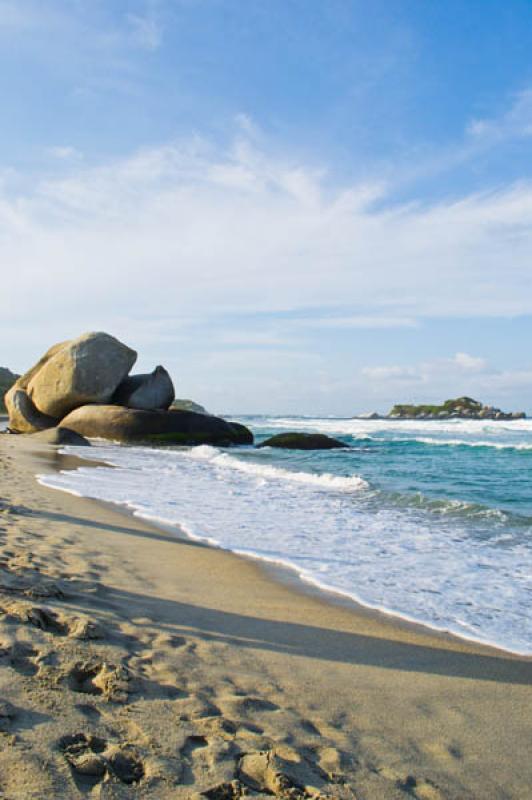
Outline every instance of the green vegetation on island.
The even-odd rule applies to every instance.
[[[509,420],[523,418],[527,415],[523,412],[504,412],[493,406],[484,405],[480,402],[469,397],[465,396],[454,399],[449,399],[439,405],[427,404],[416,405],[412,404],[395,404],[388,415],[389,418],[408,419],[448,419],[457,418]]]

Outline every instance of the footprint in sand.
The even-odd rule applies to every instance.
[[[10,730],[11,725],[17,714],[16,710],[12,704],[5,700],[0,699],[0,732],[6,733]]]
[[[67,683],[70,689],[76,692],[100,696],[107,701],[118,703],[126,703],[128,698],[130,675],[124,666],[110,664],[96,660],[84,662],[77,662],[70,666],[67,673]]]
[[[145,771],[144,764],[135,749],[129,745],[113,744],[102,738],[84,733],[78,733],[73,735],[65,736],[60,740],[59,745],[66,759],[76,776],[94,784],[108,776],[113,776],[123,783],[128,785],[137,783],[144,777]]]
[[[30,605],[23,603],[10,603],[5,609],[10,616],[23,623],[30,624],[44,631],[55,635],[66,636],[80,640],[90,640],[102,638],[102,632],[97,623],[87,617],[77,617],[65,615],[43,606]]]
[[[0,658],[7,656],[11,667],[20,674],[27,676],[34,676],[38,671],[39,667],[37,662],[40,654],[38,650],[31,645],[23,642],[16,642],[10,647],[4,647],[0,648]]]

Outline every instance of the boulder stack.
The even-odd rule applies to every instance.
[[[13,433],[32,433],[55,429],[46,439],[50,441],[66,440],[65,429],[73,436],[105,438],[123,442],[148,442],[162,444],[252,444],[252,433],[244,426],[215,417],[189,411],[168,410],[175,399],[174,387],[169,373],[160,364],[149,374],[128,375],[137,358],[137,353],[114,337],[104,332],[93,332],[52,346],[32,368],[17,380],[4,397],[9,417],[9,431]]]

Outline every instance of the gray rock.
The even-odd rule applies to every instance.
[[[173,401],[171,405],[172,409],[188,411],[192,411],[196,413],[204,414],[209,415],[209,412],[203,406],[196,402],[189,399],[178,398]]]
[[[114,405],[86,405],[74,410],[62,420],[61,425],[77,432],[86,437],[97,437],[124,442],[142,442],[166,445],[185,445],[210,444],[223,446],[238,444],[253,444],[253,436],[246,427],[238,423],[229,422],[221,418],[191,412],[174,410],[143,410],[126,408]]]
[[[312,433],[288,432],[273,436],[262,442],[258,447],[270,447],[286,449],[313,450],[344,448],[348,447],[345,443],[322,434]]]
[[[174,387],[170,376],[164,367],[158,365],[152,373],[129,376],[119,385],[112,398],[113,403],[135,409],[152,410],[162,409],[167,410],[172,403],[175,397]]]
[[[32,371],[31,379],[27,383],[27,392],[36,408],[44,414],[60,419],[74,409],[87,403],[103,403],[109,401],[118,386],[123,380],[135,362],[137,353],[107,333],[97,332],[85,334],[56,348],[54,352],[50,351]]]

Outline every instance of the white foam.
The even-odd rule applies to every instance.
[[[187,457],[197,460],[208,461],[217,467],[236,470],[255,477],[277,480],[285,480],[304,484],[331,491],[357,491],[368,487],[367,482],[358,475],[348,477],[336,476],[329,473],[313,473],[289,470],[271,465],[260,464],[253,461],[240,460],[211,446],[202,445],[194,448],[187,452],[181,452],[178,457]]]
[[[111,463],[119,468],[87,467],[39,478],[47,486],[126,505],[140,516],[166,524],[179,525],[191,536],[233,551],[289,566],[307,581],[345,595],[374,608],[378,608],[433,627],[518,652],[532,653],[532,620],[528,612],[532,599],[532,586],[526,564],[530,564],[530,548],[522,542],[501,542],[473,538],[456,520],[436,516],[430,523],[420,510],[375,505],[360,478],[297,473],[266,463],[270,456],[262,450],[233,456],[210,447],[168,451],[145,448],[96,446],[88,450],[66,449],[88,458]]]

